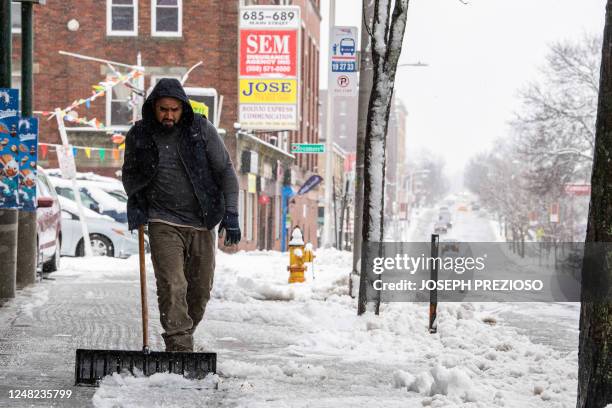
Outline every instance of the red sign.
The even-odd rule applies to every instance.
[[[591,191],[591,186],[588,184],[566,184],[564,189],[566,194],[576,196],[585,196],[590,195]]]
[[[267,205],[270,201],[270,197],[266,195],[260,195],[258,200],[260,205]]]
[[[345,158],[344,163],[344,172],[350,172],[354,170],[355,169],[356,161],[356,153],[348,153]]]
[[[240,76],[262,76],[269,75],[293,77],[297,76],[297,31],[293,30],[246,30],[242,29],[240,33],[241,37],[240,62]]]

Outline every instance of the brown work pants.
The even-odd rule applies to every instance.
[[[156,279],[158,300],[161,324],[165,332],[161,335],[164,339],[167,351],[193,351],[193,334],[198,324],[203,317],[213,283],[215,264],[215,231],[204,231],[186,227],[180,227],[152,221],[149,226],[149,236],[151,248],[151,255]]]

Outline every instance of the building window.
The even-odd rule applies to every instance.
[[[152,0],[152,9],[151,18],[152,36],[180,37],[182,34],[182,0]]]
[[[160,80],[164,78],[172,78],[181,81],[182,77],[182,75],[174,74],[155,74],[150,76],[150,85],[148,89],[147,90],[147,95],[149,95]]]
[[[107,0],[107,36],[137,36],[138,26],[138,0]]]
[[[18,34],[21,33],[22,22],[21,21],[21,3],[17,2],[12,2],[11,5],[11,15],[12,33]]]
[[[21,99],[22,98],[21,91],[21,82],[22,78],[20,70],[18,71],[13,71],[11,77],[11,88],[18,89],[19,93],[19,98]]]
[[[130,104],[131,90],[124,84],[117,84],[111,89],[106,89],[107,104],[106,125],[116,129],[125,130],[129,129],[133,121],[133,110]]]

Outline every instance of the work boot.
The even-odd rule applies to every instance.
[[[181,335],[164,336],[165,346],[166,344],[166,351],[170,352],[174,351],[185,352],[193,352],[193,337],[189,334],[179,334]]]

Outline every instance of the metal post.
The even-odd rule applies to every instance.
[[[361,32],[360,51],[360,63],[358,109],[358,124],[356,148],[356,160],[354,190],[353,255],[353,263],[351,275],[349,281],[349,292],[351,297],[355,297],[354,291],[360,286],[354,283],[358,282],[360,274],[360,264],[362,248],[362,227],[363,205],[363,181],[365,138],[368,108],[373,79],[373,67],[371,57],[371,41],[368,33],[370,21],[373,14],[374,3],[367,0],[363,0],[363,10]]]
[[[434,289],[430,291],[429,323],[429,333],[437,333],[437,290],[434,286]],[[438,257],[439,235],[435,234],[431,234],[431,256],[434,260]],[[437,282],[438,278],[438,267],[437,262],[432,262],[430,274],[430,278],[432,282]]]
[[[334,245],[337,250],[339,248],[338,241],[338,233],[337,212],[337,204],[336,200],[337,200],[335,188],[335,177],[332,177],[332,193],[333,211],[334,233],[334,238],[335,236]]]
[[[93,256],[93,253],[90,240],[85,237],[89,237],[89,233],[80,193],[80,190],[76,181],[76,170],[74,174],[71,175],[72,188],[79,214],[82,235],[84,243],[84,254],[87,258]],[[67,149],[72,147],[69,144],[62,111],[56,107],[55,112],[58,128],[62,142],[63,148]]]
[[[11,2],[7,0],[0,1],[0,33],[1,31],[0,40],[0,87],[7,88],[11,88],[12,62],[12,35],[11,6]]]
[[[16,281],[19,288],[35,283],[37,262],[36,215],[36,211],[19,211],[18,218],[18,239],[17,246],[19,255],[17,259]],[[22,28],[22,53],[21,70],[22,74],[21,93],[21,116],[26,117],[32,116],[33,94],[33,4],[29,2],[23,2],[21,6]]]
[[[328,81],[327,98],[327,106],[326,127],[325,136],[326,140],[325,169],[325,206],[323,232],[323,246],[330,247],[334,240],[332,240],[332,202],[333,152],[333,98],[331,90],[331,65],[327,62]],[[335,23],[335,0],[330,0],[329,15],[329,39],[328,43],[331,43],[332,34]],[[331,59],[328,56],[328,61]]]
[[[6,210],[0,210],[0,257],[1,261],[0,276],[0,304],[5,299],[15,298],[16,280],[17,234],[17,210],[11,209]],[[11,88],[12,62],[12,41],[11,2],[8,0],[0,1],[0,88]]]

